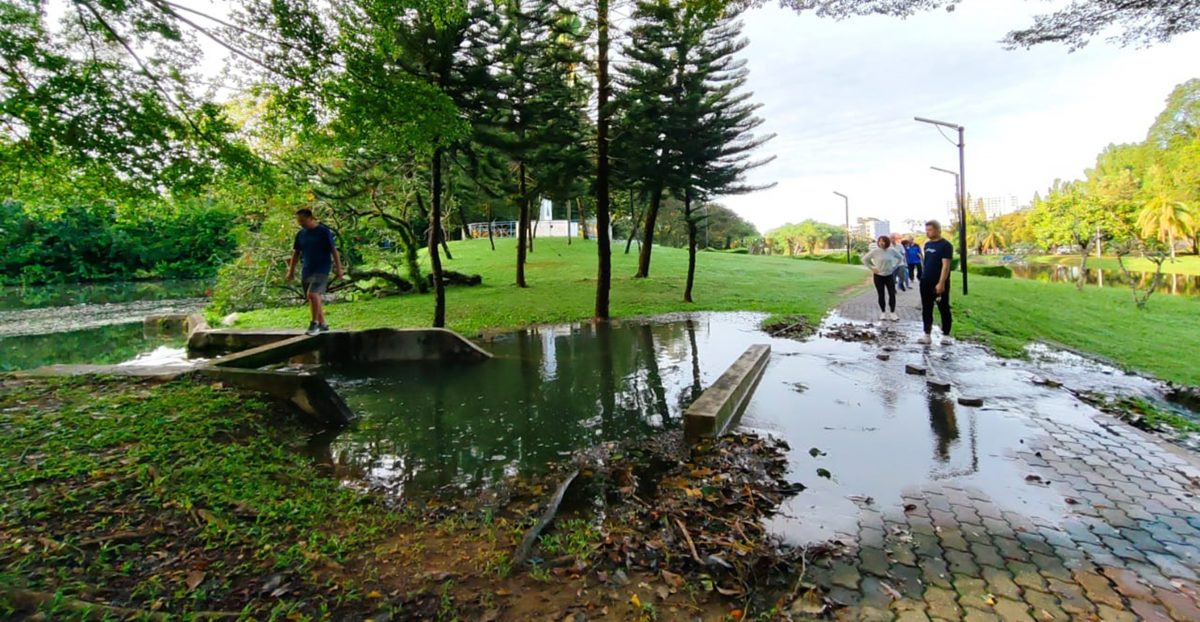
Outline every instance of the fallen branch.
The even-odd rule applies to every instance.
[[[703,564],[697,552],[697,550],[690,534],[682,520],[676,517],[675,520],[677,525],[681,531],[690,551],[692,557],[698,564]]]

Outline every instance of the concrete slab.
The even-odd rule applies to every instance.
[[[213,359],[208,365],[219,367],[225,367],[247,369],[252,369],[275,363],[280,363],[286,361],[295,356],[321,349],[326,341],[326,335],[316,335],[312,336],[302,334]]]
[[[712,386],[705,390],[684,414],[684,426],[685,438],[690,442],[722,435],[739,420],[769,360],[770,346],[766,344],[756,344],[747,349]]]
[[[289,402],[319,426],[330,428],[341,427],[353,421],[356,417],[342,399],[322,377],[316,375],[209,366],[195,370],[198,375],[218,380],[229,385],[261,392]]]
[[[424,329],[374,329],[359,331],[331,331],[312,337],[310,350],[320,350],[320,362],[335,365],[348,365],[368,363],[428,361],[480,361],[490,359],[490,354],[456,332],[445,329],[428,328]],[[190,357],[207,356],[252,350],[286,342],[287,354],[270,361],[270,355],[261,356],[262,363],[233,365],[240,367],[254,367],[273,362],[279,362],[302,351],[295,346],[309,342],[297,342],[296,338],[305,336],[302,331],[294,329],[210,329],[197,331],[189,337],[188,352]]]

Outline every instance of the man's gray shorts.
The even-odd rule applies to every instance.
[[[315,293],[319,295],[325,293],[329,282],[329,273],[323,274],[315,274],[303,277],[302,281],[306,295]]]

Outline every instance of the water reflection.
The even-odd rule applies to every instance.
[[[928,398],[930,426],[933,432],[933,438],[935,449],[934,453],[937,460],[942,463],[949,463],[951,456],[951,449],[957,442],[959,438],[958,426],[953,403],[948,400],[943,396],[931,391]]]
[[[1058,283],[1075,283],[1080,273],[1078,266],[1037,263],[1015,263],[1008,265],[1016,278]],[[1200,275],[1163,274],[1156,292],[1187,296],[1200,296]],[[1121,271],[1090,268],[1086,272],[1085,283],[1099,287],[1116,287],[1129,289],[1130,279]],[[1151,284],[1154,274],[1149,272],[1132,272],[1132,277],[1140,289],[1145,290]]]
[[[336,372],[331,379],[352,409],[363,417],[361,424],[333,440],[330,451],[340,470],[404,494],[450,486],[469,488],[486,484],[517,472],[535,472],[577,450],[606,441],[635,438],[678,426],[682,412],[709,378],[719,375],[736,356],[716,351],[712,357],[701,357],[705,343],[716,339],[707,320],[682,322],[607,324],[538,328],[509,335],[485,344],[497,357],[484,365],[402,365]],[[722,339],[742,336],[723,334]]]

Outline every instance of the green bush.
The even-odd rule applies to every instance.
[[[150,209],[121,209],[104,202],[72,205],[61,209],[34,208],[17,201],[2,201],[0,205],[0,245],[6,249],[0,257],[0,283],[31,284],[147,278],[197,278],[213,276],[219,266],[233,255],[236,245],[234,230],[236,215],[232,210],[212,206],[194,205],[172,209],[157,205]]]
[[[826,253],[813,255],[805,254],[792,256],[794,259],[798,259],[824,262],[838,264],[846,264],[847,261],[845,252],[836,253]],[[850,257],[850,265],[860,265],[862,259],[860,254],[856,253],[852,253]]]

